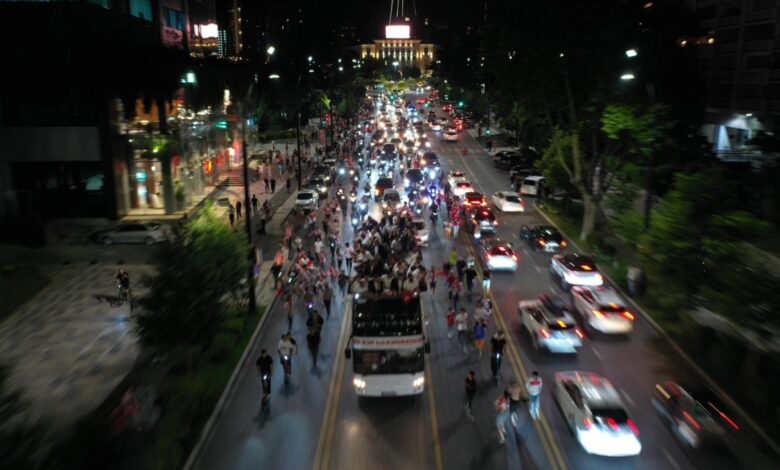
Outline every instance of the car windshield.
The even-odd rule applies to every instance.
[[[466,182],[458,182],[456,186],[460,188],[471,187],[470,183]]]
[[[619,305],[612,303],[614,304],[602,305],[599,308],[600,312],[607,313],[622,314],[626,309],[623,307]]]
[[[561,320],[557,320],[548,323],[548,328],[553,331],[565,331],[574,329],[575,325],[572,323]]]
[[[612,420],[617,424],[622,424],[627,422],[628,418],[627,414],[624,409],[620,408],[595,408],[591,407],[591,412],[594,418],[602,423],[602,424]]]
[[[525,186],[534,186],[536,185],[536,181],[534,180],[525,179],[522,184]]]
[[[400,196],[396,193],[387,193],[387,191],[384,195],[384,201],[389,202],[399,202],[400,200]]]
[[[496,246],[491,249],[490,252],[491,255],[500,256],[512,256],[513,252],[511,248],[504,246]]]
[[[520,198],[518,196],[509,194],[511,195],[506,195],[505,198],[507,202],[518,203],[520,202]]]
[[[314,194],[306,192],[308,193],[299,193],[297,197],[298,200],[309,200],[313,198],[313,195]]]
[[[413,179],[420,179],[422,178],[422,174],[421,170],[417,169],[412,169],[408,171],[407,176],[408,178]]]
[[[364,375],[381,374],[399,374],[420,372],[424,370],[424,356],[422,347],[415,349],[383,350],[361,350],[355,349],[353,352],[353,369],[355,373]]]
[[[388,178],[380,178],[376,183],[378,187],[388,187],[386,188],[392,187],[393,183],[391,182],[393,181]]]
[[[416,230],[424,230],[426,227],[425,223],[421,221],[415,221],[414,223],[413,221],[413,226],[415,229]]]

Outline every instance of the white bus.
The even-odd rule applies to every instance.
[[[413,293],[404,293],[399,295],[369,297],[364,294],[354,294],[352,301],[352,327],[349,344],[345,352],[347,359],[352,359],[353,371],[353,385],[358,396],[376,397],[417,395],[424,391],[425,355],[430,350],[424,334],[419,294]]]

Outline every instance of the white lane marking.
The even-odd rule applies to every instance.
[[[621,389],[621,393],[626,400],[632,407],[636,408],[635,402],[633,400],[628,393],[627,393],[625,389]]]
[[[534,264],[534,269],[539,273],[543,272],[542,271],[542,269],[536,264]]]
[[[594,354],[599,360],[603,360],[603,358],[602,356],[595,347],[591,347],[592,350]]]
[[[674,458],[669,454],[667,450],[662,448],[663,453],[667,459],[671,463],[672,467],[676,469],[676,470],[680,470],[680,467]]]

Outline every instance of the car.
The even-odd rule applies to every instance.
[[[629,416],[619,393],[609,380],[592,372],[575,371],[555,372],[553,395],[573,435],[586,452],[590,454],[612,457],[622,457],[638,455],[642,448],[639,438],[639,429]]]
[[[382,206],[385,212],[393,212],[397,210],[401,205],[401,198],[397,190],[390,188],[385,190],[382,199]]]
[[[318,207],[318,194],[315,190],[304,189],[299,191],[296,195],[295,203],[295,207],[304,210],[316,210]]]
[[[393,187],[393,180],[388,177],[379,177],[375,185],[374,195],[376,200],[381,199],[385,191]]]
[[[451,170],[448,172],[447,181],[453,188],[457,182],[462,181],[466,181],[467,179],[464,172],[457,170]]]
[[[429,230],[423,218],[416,218],[412,220],[412,225],[415,231],[415,238],[418,246],[427,246],[429,238]]]
[[[531,248],[538,251],[551,252],[558,252],[568,247],[568,241],[564,239],[560,232],[555,227],[544,225],[541,225],[530,228],[526,226],[522,226],[520,230],[520,238],[526,241]]]
[[[585,286],[599,286],[603,284],[603,278],[592,259],[586,256],[578,254],[568,254],[564,255],[558,254],[552,257],[550,265],[550,271],[553,276],[559,280],[561,286],[564,290],[568,290],[572,286],[578,285]]]
[[[450,104],[445,104],[442,106],[442,110],[447,113],[452,113],[454,109],[452,105]]]
[[[410,189],[416,187],[425,183],[425,176],[420,168],[411,168],[406,171],[404,175],[404,188]]]
[[[482,193],[472,191],[464,194],[462,200],[464,210],[467,210],[471,208],[483,207],[487,207],[487,203]]]
[[[331,167],[324,165],[318,165],[313,169],[311,176],[321,178],[328,184],[331,180]]]
[[[717,396],[708,389],[689,389],[669,380],[655,385],[653,392],[652,402],[656,410],[666,421],[677,438],[687,445],[695,449],[700,449],[706,447],[719,447],[725,445],[731,433],[739,431],[740,427],[729,415],[730,413]]]
[[[492,202],[495,208],[503,212],[524,212],[525,210],[524,202],[517,193],[510,191],[500,191],[492,194]]]
[[[480,246],[480,250],[483,264],[491,271],[509,271],[516,272],[518,264],[518,255],[514,251],[510,243],[497,238],[492,238],[483,241]]]
[[[155,222],[138,222],[123,224],[96,232],[89,236],[94,241],[106,245],[118,243],[126,243],[130,244],[139,243],[150,245],[161,242],[168,241],[170,233],[167,227]]]
[[[324,199],[327,195],[328,190],[328,186],[326,182],[323,178],[319,177],[311,176],[307,181],[305,185],[305,189],[310,189],[317,192],[320,199]]]
[[[491,209],[484,207],[476,207],[466,211],[466,219],[465,217],[466,226],[473,231],[474,237],[476,239],[480,239],[486,235],[494,235],[496,232],[496,227],[498,223]]]
[[[540,172],[534,168],[530,168],[524,164],[512,166],[509,171],[510,181],[515,182],[519,181],[521,183],[526,177],[531,176],[539,176]]]
[[[458,134],[457,130],[453,129],[450,128],[445,131],[443,135],[443,140],[447,142],[457,142],[458,140]]]
[[[382,155],[385,160],[394,160],[397,155],[397,149],[395,143],[388,143],[383,145],[382,150]]]
[[[624,302],[614,289],[604,285],[596,287],[574,286],[571,290],[574,308],[580,315],[583,321],[583,325],[588,329],[597,331],[604,334],[628,334],[633,330],[634,326],[635,315],[626,307]]]
[[[465,180],[458,181],[453,185],[451,190],[454,195],[459,197],[463,197],[467,192],[473,192],[474,188],[472,187],[471,183],[464,179]]]
[[[507,170],[518,164],[522,163],[521,160],[522,156],[519,152],[511,151],[498,151],[493,157],[493,163],[496,168]]]
[[[520,186],[520,193],[524,195],[538,196],[543,189],[545,178],[537,175],[538,176],[529,176],[525,178]]]
[[[429,169],[433,169],[438,172],[441,168],[440,162],[438,157],[435,152],[429,151],[425,151],[420,159],[420,164],[421,166]]]
[[[330,169],[335,169],[338,163],[336,159],[332,158],[327,158],[322,161],[322,164]]]
[[[430,129],[435,132],[439,132],[443,130],[443,126],[438,122],[435,121],[430,123]]]
[[[518,302],[518,314],[520,318],[521,327],[526,331],[531,339],[531,345],[535,350],[545,349],[551,353],[576,353],[578,348],[582,346],[583,333],[561,299],[553,294],[543,293],[533,300],[522,300]]]

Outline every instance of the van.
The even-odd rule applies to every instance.
[[[544,176],[527,176],[523,181],[520,187],[520,193],[524,195],[538,196],[539,192],[539,188],[544,185]]]

